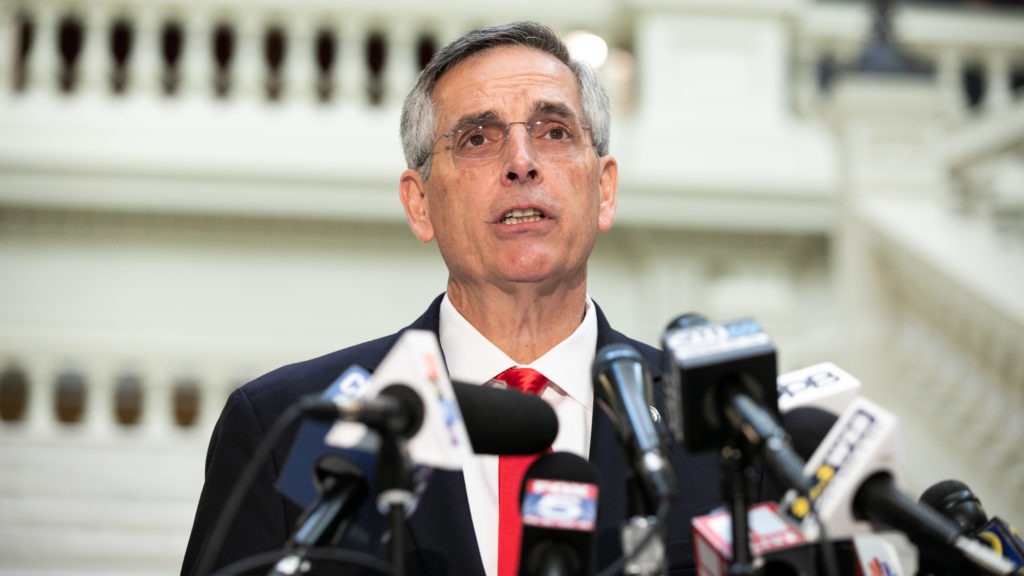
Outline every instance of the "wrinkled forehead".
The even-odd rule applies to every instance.
[[[431,93],[440,127],[450,126],[462,118],[488,116],[507,121],[520,121],[526,119],[542,107],[561,106],[577,117],[582,117],[579,84],[573,72],[557,58],[543,51],[534,48],[516,45],[507,45],[487,49],[468,58],[449,70],[438,80]]]

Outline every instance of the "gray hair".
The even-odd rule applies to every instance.
[[[437,53],[420,73],[416,83],[405,98],[401,118],[400,131],[407,167],[417,169],[425,180],[429,178],[434,138],[438,120],[431,92],[443,75],[471,56],[491,48],[507,45],[519,45],[538,49],[555,57],[572,71],[578,82],[580,99],[586,123],[590,126],[594,150],[599,157],[608,155],[610,131],[610,100],[595,70],[585,62],[572,59],[566,45],[552,28],[536,22],[522,21],[473,30],[452,42]]]

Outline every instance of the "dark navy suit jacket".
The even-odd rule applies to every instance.
[[[345,370],[355,364],[373,372],[402,332],[277,369],[233,391],[213,431],[206,460],[206,477],[181,571],[183,576],[191,576],[217,519],[240,474],[272,423],[292,404],[304,395],[319,394]],[[406,573],[427,576],[484,576],[461,472],[434,472],[406,526]],[[215,563],[216,568],[253,554],[281,548],[295,528],[302,511],[273,488],[292,443],[290,437],[278,443],[243,505]],[[665,544],[670,574],[695,574],[690,520],[722,504],[718,461],[716,453],[689,454],[674,442],[671,455],[679,491],[668,522]],[[595,543],[598,569],[610,565],[621,555],[620,526],[629,515],[627,489],[629,468],[611,420],[602,409],[594,408],[589,459],[600,476],[598,525]],[[661,352],[613,330],[598,307],[598,348],[611,343],[627,343],[637,348],[648,360],[655,383],[656,406],[664,413],[661,379]],[[422,316],[405,328],[438,331],[441,296],[436,299]]]

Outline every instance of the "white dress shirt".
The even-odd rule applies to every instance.
[[[559,423],[558,434],[552,446],[552,451],[565,451],[588,457],[593,405],[593,388],[591,373],[597,342],[597,322],[593,304],[588,295],[584,319],[574,333],[529,365],[519,365],[487,339],[460,314],[445,294],[440,309],[439,339],[452,380],[503,387],[503,383],[492,380],[497,375],[510,367],[529,367],[542,374],[550,380],[541,397],[554,407]],[[498,524],[498,456],[475,456],[463,471],[471,515],[485,571],[488,576],[497,576]]]

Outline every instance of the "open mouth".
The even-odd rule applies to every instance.
[[[534,208],[516,209],[508,211],[502,218],[501,223],[508,225],[528,223],[539,221],[545,217],[543,212]]]

